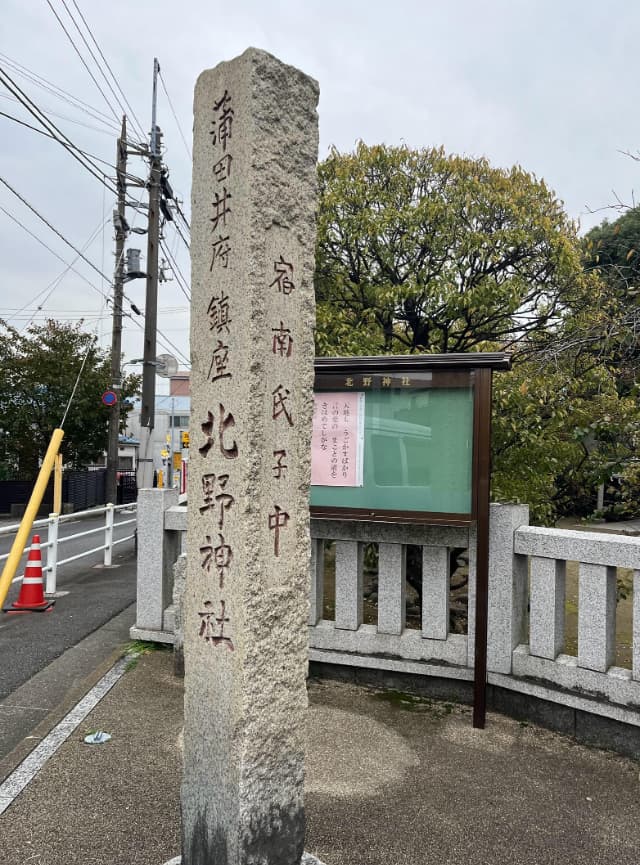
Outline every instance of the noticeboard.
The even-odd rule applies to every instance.
[[[501,354],[437,355],[439,356],[320,359],[316,361],[312,447],[311,516],[401,522],[465,525],[475,520],[477,512],[477,488],[480,451],[490,444],[479,439],[480,413],[490,411],[490,370],[509,368],[509,358]],[[489,394],[479,383],[489,374]]]

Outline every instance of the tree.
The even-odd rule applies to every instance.
[[[576,228],[546,185],[518,167],[506,170],[491,167],[487,160],[446,155],[442,149],[412,150],[406,147],[370,146],[360,143],[353,154],[332,153],[319,169],[320,196],[316,280],[319,354],[348,353],[466,352],[490,342],[507,349],[536,332],[553,330],[560,323],[564,309],[584,302],[588,282],[583,271]]]
[[[101,404],[101,394],[111,386],[109,355],[98,348],[96,337],[81,330],[81,324],[73,325],[50,320],[45,325],[32,325],[23,334],[0,320],[0,412],[3,420],[0,432],[0,463],[6,476],[13,475],[27,480],[35,477],[54,429],[60,426],[77,379],[78,385],[70,405],[64,425],[63,451],[65,463],[75,467],[84,467],[103,455],[107,440],[108,409]],[[137,376],[128,376],[123,383],[123,397],[133,395],[139,380]],[[126,417],[127,406],[123,403],[123,429]]]
[[[640,291],[640,206],[629,210],[613,222],[606,219],[586,234],[584,241],[585,267],[589,270],[596,270],[606,281],[611,286],[616,288],[622,296],[635,303]]]
[[[597,487],[623,468],[640,444],[640,415],[635,397],[619,395],[615,371],[605,364],[594,365],[568,354],[552,362],[539,357],[516,362],[510,373],[496,375],[494,381],[493,418],[493,459],[492,494],[495,500],[529,503],[533,522],[550,525],[559,515],[588,516],[596,510]]]
[[[592,339],[591,352],[596,351],[618,369],[618,385],[621,392],[630,393],[635,386],[640,360],[640,345],[638,335],[640,331],[640,206],[629,210],[613,222],[605,220],[586,235],[583,242],[585,267],[589,272],[598,276],[604,289],[601,300],[601,314],[607,317],[607,326],[599,332],[600,339]]]
[[[639,441],[640,419],[634,394],[619,389],[612,349],[622,326],[617,305],[597,271],[583,268],[583,250],[574,225],[546,185],[518,167],[507,170],[492,168],[486,160],[447,156],[442,149],[415,150],[359,144],[354,154],[332,153],[319,169],[321,191],[316,270],[318,354],[426,353],[483,350],[512,350],[514,371],[495,376],[493,455],[493,498],[530,503],[533,522],[551,522],[560,514],[586,514],[596,509],[596,487],[632,455]]]

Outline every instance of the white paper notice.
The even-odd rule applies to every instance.
[[[311,480],[312,485],[325,486],[344,486],[357,487],[363,485],[364,429],[365,394],[361,392],[321,392],[314,395]]]

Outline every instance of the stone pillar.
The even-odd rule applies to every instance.
[[[301,860],[304,837],[303,791],[310,548],[308,507],[314,347],[314,304],[313,279],[315,234],[318,88],[316,82],[261,50],[249,49],[242,56],[201,74],[195,90],[192,207],[191,412],[186,585],[184,611],[185,694],[184,775],[182,791],[183,865],[297,865]]]
[[[173,568],[180,551],[180,533],[165,531],[165,511],[178,504],[179,495],[176,489],[141,489],[138,494],[137,525],[138,540],[137,549],[137,606],[135,630],[154,631],[162,631],[164,612],[171,602],[173,583]],[[132,634],[135,639],[140,635]]]
[[[554,660],[563,649],[564,645],[566,561],[535,556],[531,556],[530,561],[529,636],[530,654],[534,656]]]
[[[488,636],[487,659],[488,672],[511,674],[513,649],[524,640],[524,630],[528,593],[528,563],[526,557],[514,554],[514,535],[517,528],[530,522],[528,505],[492,504],[490,510],[489,581]]]
[[[422,634],[423,638],[446,640],[449,632],[449,603],[450,589],[449,566],[449,551],[447,547],[439,546],[423,546],[422,551]]]
[[[406,621],[406,546],[398,543],[380,543],[378,551],[378,632],[395,635],[401,635],[405,629]]]
[[[615,660],[616,568],[611,566],[580,562],[579,568],[578,617],[578,666],[599,672],[606,673],[609,667],[613,665]]]

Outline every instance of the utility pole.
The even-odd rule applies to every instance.
[[[122,393],[121,340],[122,336],[122,321],[124,282],[124,250],[127,231],[125,214],[126,198],[127,139],[126,114],[122,119],[121,134],[117,142],[116,182],[117,188],[117,209],[114,215],[115,245],[115,262],[113,304],[112,342],[111,351],[111,374],[112,388],[117,397],[115,404],[110,407],[108,435],[106,484],[106,502],[117,505],[117,484],[118,450],[120,419],[120,404]]]
[[[158,59],[154,57],[152,116],[149,157],[150,157],[148,223],[148,237],[146,271],[145,329],[144,336],[140,455],[138,466],[138,488],[150,488],[153,484],[153,457],[152,436],[155,418],[156,355],[158,268],[160,233],[160,202],[162,161],[160,152],[161,132],[156,124],[157,80],[159,69]]]

